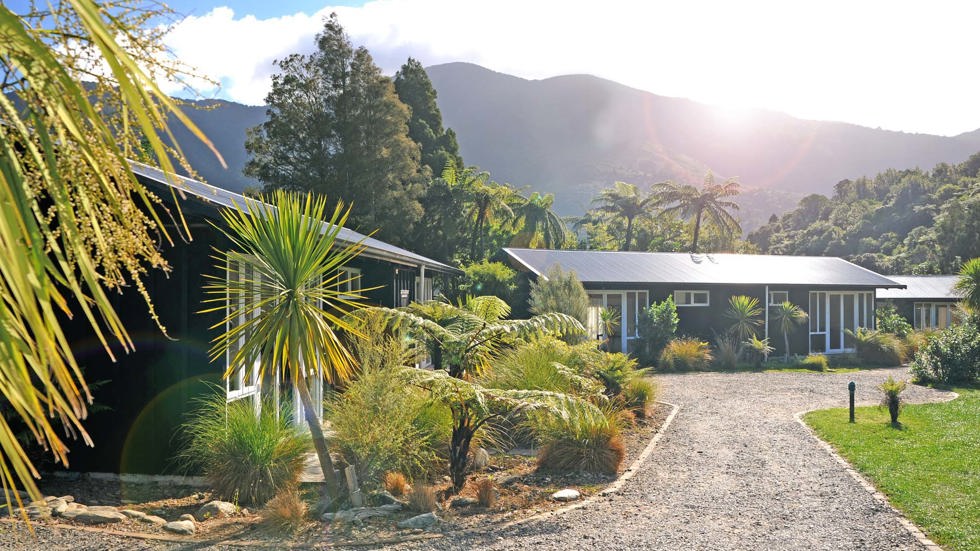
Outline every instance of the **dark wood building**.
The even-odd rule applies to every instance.
[[[902,275],[889,275],[888,278],[904,285],[905,289],[880,289],[875,293],[878,301],[885,301],[894,305],[897,312],[901,315],[917,330],[936,330],[945,328],[958,320],[958,304],[962,299],[962,295],[953,288],[960,277],[953,275],[912,276]]]
[[[135,343],[134,353],[118,353],[114,364],[84,326],[72,328],[73,347],[88,381],[94,384],[95,405],[85,425],[96,445],[89,449],[77,441],[71,446],[70,467],[76,471],[161,474],[174,472],[171,463],[176,447],[175,434],[179,426],[195,408],[194,399],[209,391],[207,383],[224,387],[228,400],[251,399],[257,404],[264,383],[245,368],[229,381],[222,381],[227,359],[209,362],[208,349],[218,330],[209,329],[225,317],[217,314],[201,315],[205,274],[225,278],[224,270],[214,268],[213,250],[224,250],[230,245],[213,224],[221,224],[220,211],[253,200],[206,184],[181,177],[173,184],[161,171],[134,163],[136,176],[174,212],[173,203],[178,200],[193,240],[176,240],[180,233],[176,225],[167,229],[176,241],[174,247],[161,247],[173,270],[168,274],[153,270],[145,281],[166,335],[151,320],[141,295],[127,291],[114,297],[114,305]],[[364,293],[370,303],[386,306],[399,306],[407,301],[424,300],[437,296],[446,279],[460,273],[458,269],[344,228],[338,238],[345,243],[363,242],[367,249],[344,269],[355,277],[344,285],[371,290]]]
[[[553,266],[574,272],[587,290],[590,300],[590,332],[595,338],[599,331],[598,313],[603,307],[620,311],[620,323],[611,341],[611,349],[629,351],[636,338],[639,310],[672,296],[677,306],[680,333],[712,340],[729,328],[724,316],[732,296],[745,295],[757,298],[761,305],[773,305],[788,301],[801,307],[809,316],[808,322],[790,335],[790,354],[851,352],[854,346],[845,330],[874,326],[875,290],[885,288],[899,288],[904,285],[839,258],[760,255],[579,251],[573,250],[505,249],[514,266],[536,278],[544,277]],[[782,336],[769,322],[769,310],[767,306],[760,337],[767,337],[780,355],[784,346]]]

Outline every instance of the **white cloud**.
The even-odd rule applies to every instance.
[[[357,8],[327,6],[313,15],[298,14],[263,20],[235,16],[231,8],[217,8],[202,16],[188,18],[177,25],[167,41],[179,57],[225,84],[221,94],[237,101],[259,105],[269,90],[272,61],[298,51],[309,51],[325,16],[335,10],[354,43],[366,45],[379,65],[390,75],[410,55],[427,65],[465,60],[524,78],[542,78],[571,73],[588,73],[660,94],[734,107],[764,107],[807,118],[844,121],[899,130],[951,134],[980,128],[980,104],[974,97],[980,78],[970,62],[975,22],[980,20],[980,5],[967,2],[930,2],[829,0],[800,2],[770,1],[648,1],[607,0],[602,2],[503,0],[378,0]]]

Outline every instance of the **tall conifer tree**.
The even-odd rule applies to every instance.
[[[432,175],[440,175],[449,162],[453,163],[456,170],[464,168],[455,133],[452,129],[444,129],[441,113],[437,104],[437,94],[427,74],[419,61],[409,58],[396,75],[394,81],[396,91],[401,101],[407,105],[412,113],[409,123],[409,135],[421,148],[421,163],[430,169]]]

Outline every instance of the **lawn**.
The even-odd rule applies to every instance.
[[[890,501],[937,543],[949,550],[980,550],[980,389],[957,389],[961,397],[949,403],[914,405],[904,407],[900,416],[901,428],[890,427],[887,410],[875,407],[856,408],[856,424],[848,424],[848,409],[823,410],[807,414],[804,419],[823,439],[829,442],[853,465],[887,495]]]

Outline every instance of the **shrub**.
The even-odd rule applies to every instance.
[[[753,335],[743,343],[746,355],[756,369],[760,369],[763,362],[774,349],[769,344],[769,338],[759,339]]]
[[[855,333],[846,329],[847,334],[853,337],[858,358],[861,362],[872,365],[894,366],[901,365],[905,358],[905,349],[902,339],[892,334],[860,327]]]
[[[675,336],[679,321],[676,306],[671,296],[661,302],[654,302],[648,307],[640,310],[638,323],[639,345],[637,352],[640,361],[645,365],[650,365],[657,359],[667,344]]]
[[[326,403],[326,414],[335,433],[333,441],[349,463],[355,466],[360,479],[368,487],[379,487],[385,472],[396,471],[415,476],[424,476],[430,473],[438,457],[434,443],[448,441],[447,425],[438,425],[443,421],[428,403],[423,395],[414,388],[406,387],[385,371],[364,369],[342,394],[331,397]],[[432,432],[443,430],[438,436]]]
[[[659,365],[660,369],[668,371],[698,371],[708,369],[713,359],[708,343],[695,338],[681,338],[670,341],[661,354]]]
[[[904,344],[906,352],[906,358],[914,358],[920,349],[926,345],[930,338],[934,335],[935,331],[927,331],[921,330],[907,333],[904,338]]]
[[[303,501],[299,492],[294,486],[283,490],[276,494],[265,506],[260,513],[264,523],[269,525],[278,530],[291,532],[296,530],[304,524],[307,518],[308,508],[307,504]]]
[[[734,338],[723,336],[717,336],[715,344],[714,364],[717,368],[725,370],[735,370],[737,367],[739,347],[737,342]]]
[[[407,478],[404,474],[397,472],[389,472],[385,474],[383,481],[385,490],[394,496],[398,497],[404,495],[408,488],[408,482]]]
[[[517,272],[500,262],[481,261],[463,267],[464,273],[464,280],[459,288],[460,296],[470,295],[474,296],[491,295],[502,299],[509,304],[513,304],[514,296],[517,289]]]
[[[800,367],[811,370],[825,372],[829,370],[829,365],[827,357],[821,354],[811,354],[802,359],[799,364]]]
[[[638,377],[634,377],[625,384],[622,389],[621,397],[623,405],[637,416],[642,417],[646,417],[655,398],[656,390],[652,381]]]
[[[903,338],[913,332],[911,324],[901,315],[896,310],[893,304],[887,302],[881,304],[876,307],[876,327],[879,332],[893,334]]]
[[[949,327],[937,333],[921,348],[910,366],[912,374],[919,382],[937,382],[946,384],[959,383],[975,383],[980,381],[980,331],[974,324],[965,323]]]
[[[409,508],[414,511],[421,513],[426,513],[436,511],[439,507],[434,486],[426,484],[418,484],[414,486],[409,498]]]
[[[505,352],[493,363],[493,368],[481,377],[480,383],[488,388],[523,390],[542,390],[588,397],[594,397],[602,392],[603,386],[588,374],[584,375],[563,364],[568,347],[555,347],[557,340],[551,337],[520,344],[515,348]]]
[[[890,375],[887,380],[877,387],[883,394],[882,405],[888,408],[892,425],[898,425],[898,420],[900,409],[902,404],[901,393],[906,389],[906,381],[895,381]]]
[[[593,366],[593,376],[603,383],[606,395],[612,397],[620,394],[624,385],[636,375],[637,361],[623,353],[605,353],[597,358],[597,362]]]
[[[542,444],[539,449],[537,461],[539,469],[560,472],[575,471],[606,474],[615,474],[625,457],[625,447],[620,434],[620,427],[615,413],[594,408],[579,407],[570,410],[565,417],[545,416],[532,416],[530,421],[537,436]]]
[[[182,428],[186,445],[177,457],[178,463],[187,470],[200,470],[219,498],[226,500],[236,499],[245,505],[262,505],[282,490],[296,486],[302,471],[306,454],[312,450],[309,435],[303,430],[292,425],[288,411],[278,415],[271,401],[263,401],[261,412],[257,417],[251,400],[244,399],[226,403],[224,389],[215,388],[213,393],[200,400],[200,406]]]
[[[537,282],[532,282],[530,288],[529,309],[532,314],[539,315],[553,312],[564,313],[576,318],[585,326],[588,322],[588,315],[589,299],[584,287],[573,271],[565,272],[557,265],[548,271],[545,278],[538,278]]]
[[[478,503],[482,506],[487,508],[492,507],[496,503],[497,495],[497,490],[491,476],[487,478],[481,479],[475,483],[476,492]]]

